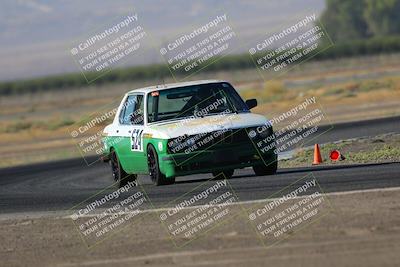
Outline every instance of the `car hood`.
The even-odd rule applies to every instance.
[[[242,128],[258,126],[266,124],[268,121],[264,116],[251,113],[241,113],[237,114],[227,114],[211,116],[207,116],[202,118],[193,118],[171,121],[149,124],[145,132],[151,134],[153,138],[159,138],[166,139],[173,138],[185,135],[191,135],[216,131],[221,130],[237,129]]]

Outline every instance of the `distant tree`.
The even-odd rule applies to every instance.
[[[335,41],[339,40],[344,41],[353,39],[357,39],[364,38],[368,37],[368,28],[363,15],[365,8],[365,2],[362,0],[327,0],[326,3],[327,5],[325,10],[321,17],[321,21],[331,38]]]
[[[327,30],[328,33],[334,41],[348,41],[354,39],[360,39],[377,36],[381,37],[384,36],[400,34],[400,0],[326,0],[326,8],[321,17],[321,21]]]
[[[400,0],[364,0],[366,4],[365,6],[364,15],[366,22],[367,22],[370,33],[375,36],[383,36],[400,34]]]

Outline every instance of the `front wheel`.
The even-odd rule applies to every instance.
[[[257,165],[253,166],[253,169],[256,175],[259,176],[272,175],[276,173],[277,171],[277,166],[278,162],[276,161],[275,161],[267,166],[264,164]]]
[[[110,152],[110,164],[114,181],[117,182],[118,189],[124,186],[130,182],[136,182],[137,178],[137,175],[133,174],[129,174],[124,171],[121,165],[116,152],[115,153],[115,149]]]
[[[151,144],[148,148],[147,153],[148,166],[149,170],[150,177],[153,183],[158,186],[161,185],[173,184],[175,181],[175,177],[168,178],[167,179],[165,175],[161,173],[159,166],[158,157],[157,153],[154,148]]]

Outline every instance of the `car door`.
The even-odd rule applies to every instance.
[[[144,115],[144,94],[136,94],[128,95],[122,108],[119,115],[119,124],[118,128],[121,139],[118,145],[118,150],[117,150],[120,161],[124,170],[130,173],[145,173],[147,170],[147,161],[143,146]]]

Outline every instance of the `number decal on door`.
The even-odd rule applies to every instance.
[[[143,134],[143,129],[133,129],[131,137],[131,151],[143,151],[143,147],[142,145],[143,141],[143,137],[142,132]]]

